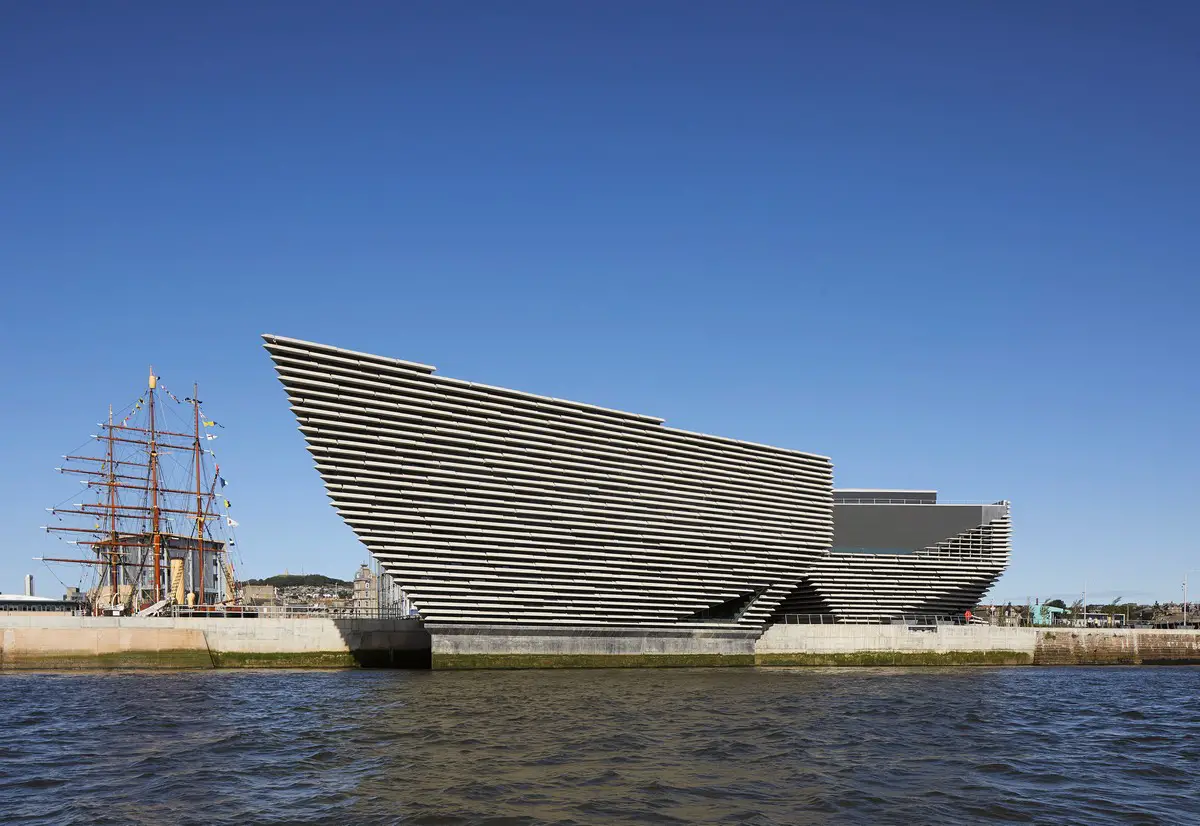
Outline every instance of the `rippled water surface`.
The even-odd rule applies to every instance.
[[[288,671],[129,672],[97,674],[0,674],[0,820],[6,823],[349,823],[457,824],[730,823],[765,824],[1200,823],[1200,668],[1014,669],[719,669],[478,672]]]

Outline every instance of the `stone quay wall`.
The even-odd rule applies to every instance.
[[[1037,629],[1037,644],[1034,663],[1040,665],[1140,665],[1163,664],[1200,664],[1200,631],[1179,630],[1109,629],[1094,628],[1090,629]]]

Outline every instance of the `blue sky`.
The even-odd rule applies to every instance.
[[[947,500],[1013,500],[1016,554],[994,597],[1094,595],[1098,598],[1177,599],[1184,571],[1198,567],[1200,265],[1200,58],[1200,11],[1193,4],[660,2],[63,4],[9,4],[0,13],[0,348],[0,590],[19,590],[21,574],[35,572],[44,594],[60,587],[33,556],[63,549],[37,529],[76,483],[52,472],[61,454],[87,439],[108,406],[136,399],[152,362],[171,388],[199,381],[208,413],[225,423],[220,452],[249,575],[302,570],[347,576],[366,553],[329,507],[258,336],[267,331],[425,362],[447,375],[663,416],[671,425],[832,455],[839,486],[938,488]]]

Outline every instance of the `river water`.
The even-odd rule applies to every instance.
[[[1025,668],[934,669],[700,669],[479,672],[332,671],[233,671],[0,674],[0,822],[9,824],[190,823],[604,824],[619,823],[839,824],[1120,823],[1200,824],[1200,668]]]

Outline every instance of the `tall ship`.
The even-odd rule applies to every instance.
[[[58,472],[77,479],[82,489],[50,509],[51,522],[43,528],[69,546],[71,551],[40,559],[55,566],[73,566],[79,573],[79,593],[89,612],[99,615],[157,614],[168,610],[177,614],[204,614],[229,607],[237,602],[238,589],[233,560],[237,557],[236,526],[225,490],[227,483],[217,460],[216,443],[224,427],[208,415],[195,384],[183,398],[167,389],[151,367],[146,391],[120,409],[109,408],[107,417],[88,441],[63,457]]]

